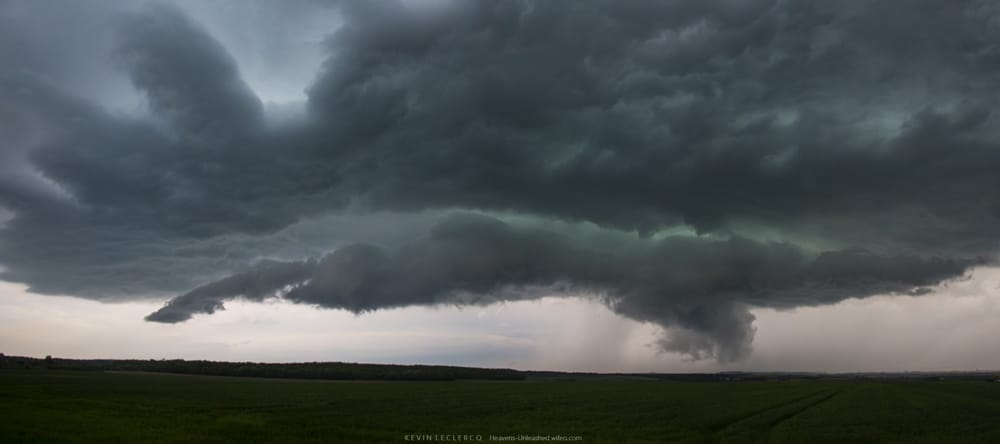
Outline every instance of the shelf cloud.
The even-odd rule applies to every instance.
[[[263,262],[246,271],[201,286],[174,298],[146,320],[169,323],[181,322],[198,313],[211,313],[223,308],[223,301],[238,297],[258,301],[278,295],[288,301],[360,312],[401,306],[443,304],[484,304],[544,296],[553,291],[595,295],[623,316],[681,329],[661,341],[663,348],[697,357],[714,357],[724,362],[742,358],[749,352],[754,332],[748,306],[791,307],[823,304],[879,293],[918,293],[942,281],[960,276],[971,262],[909,256],[881,256],[862,250],[825,251],[811,258],[790,244],[757,242],[742,238],[715,240],[686,236],[671,236],[658,241],[613,244],[589,238],[572,238],[537,228],[515,228],[495,218],[472,214],[453,214],[434,226],[426,237],[390,252],[369,244],[347,245],[321,258],[295,262]]]
[[[265,2],[233,2],[224,17],[262,49],[255,56],[279,64],[279,53],[316,50],[323,58],[299,105],[287,109],[262,100],[240,73],[248,51],[235,52],[221,41],[222,23],[186,1],[139,6],[102,2],[0,1],[0,279],[25,283],[37,294],[66,294],[98,300],[170,299],[147,320],[174,323],[221,309],[225,300],[274,298],[357,312],[412,305],[481,304],[560,293],[589,294],[626,317],[664,326],[663,349],[727,362],[749,354],[754,330],[750,308],[818,305],[877,294],[917,294],[995,260],[1000,241],[1000,101],[1000,7],[987,0],[844,2],[776,0],[508,2],[302,1],[276,7]],[[333,17],[322,41],[307,41],[294,22],[321,12]],[[290,16],[257,30],[255,16]]]

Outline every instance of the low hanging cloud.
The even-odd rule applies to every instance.
[[[797,0],[432,2],[386,1],[292,2],[279,8],[253,1],[211,5],[181,0],[151,5],[104,2],[0,2],[0,279],[25,283],[37,294],[66,294],[108,301],[176,297],[149,319],[172,323],[219,309],[226,299],[271,297],[356,311],[420,304],[485,303],[558,291],[592,293],[624,316],[661,325],[673,333],[659,343],[667,350],[730,361],[746,354],[754,332],[748,307],[796,307],[882,293],[911,293],[961,275],[973,264],[993,264],[1000,247],[1000,118],[994,110],[1000,101],[1000,8],[989,0],[844,2]],[[302,58],[277,56],[294,51],[325,54],[293,111],[263,102],[240,71],[248,56],[256,67]],[[228,23],[254,24],[276,14],[262,34],[241,35],[261,51],[233,50],[219,40]],[[323,41],[305,42],[295,21],[334,14]],[[493,216],[441,218],[456,209]]]
[[[971,262],[901,256],[880,256],[861,250],[827,251],[812,256],[790,244],[757,242],[741,238],[715,240],[686,236],[675,236],[648,243],[594,245],[593,240],[572,238],[537,228],[516,228],[489,216],[458,213],[435,225],[426,237],[391,251],[367,244],[348,245],[320,258],[294,262],[265,261],[249,270],[202,286],[176,297],[145,319],[157,322],[174,323],[222,309],[224,301],[236,298],[259,301],[270,297],[359,313],[385,308],[443,304],[485,304],[544,296],[552,292],[594,294],[617,312],[628,317],[677,329],[659,343],[665,350],[682,352],[697,358],[712,357],[724,362],[742,358],[750,351],[754,330],[748,306],[789,307],[834,303],[846,298],[882,293],[918,293],[926,287],[961,275]]]

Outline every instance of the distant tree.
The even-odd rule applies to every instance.
[[[53,359],[51,355],[46,355],[45,360],[44,358],[45,366],[50,368],[53,363]]]

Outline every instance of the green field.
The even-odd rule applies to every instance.
[[[581,436],[583,442],[792,442],[796,443],[895,442],[1000,442],[1000,383],[949,381],[944,382],[837,380],[754,382],[558,381],[467,382],[335,382],[120,373],[0,370],[0,442],[124,442],[238,442],[404,442],[407,434],[481,435],[483,442],[490,442],[490,436],[533,435]]]

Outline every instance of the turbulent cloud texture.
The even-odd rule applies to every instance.
[[[882,293],[912,293],[962,275],[971,265],[993,263],[1000,238],[1000,117],[995,112],[1000,86],[1000,9],[988,0],[844,2],[803,0],[414,2],[410,1],[292,2],[278,12],[259,2],[233,2],[226,13],[249,22],[261,10],[298,18],[330,10],[336,15],[318,49],[326,56],[297,109],[287,110],[262,101],[241,74],[241,63],[186,2],[147,6],[2,0],[0,9],[0,216],[0,279],[27,283],[37,293],[65,293],[108,301],[182,293],[148,319],[173,323],[221,308],[225,299],[279,296],[297,302],[361,311],[417,304],[474,304],[571,291],[594,295],[625,316],[662,325],[671,333],[660,345],[698,358],[737,359],[749,352],[754,326],[748,307],[796,307]],[[294,22],[276,19],[261,41],[296,49]],[[143,106],[124,111],[118,101],[137,95]],[[39,27],[59,29],[49,37],[38,34]]]
[[[429,236],[391,252],[365,243],[346,246],[317,260],[260,263],[252,269],[202,286],[176,298],[146,319],[161,322],[180,322],[197,313],[211,313],[222,307],[224,300],[241,296],[254,301],[280,294],[285,300],[359,312],[416,304],[480,304],[543,295],[538,289],[556,287],[564,291],[600,294],[613,309],[629,317],[684,329],[682,333],[663,341],[664,348],[699,356],[713,356],[725,361],[741,357],[751,348],[753,318],[745,306],[790,307],[838,301],[844,298],[887,292],[903,292],[959,275],[968,264],[949,260],[882,256],[859,250],[830,251],[811,258],[794,246],[781,243],[762,243],[737,237],[719,241],[677,235],[654,242],[615,244],[592,239],[568,238],[546,230],[512,227],[494,218],[459,213],[433,227]]]

